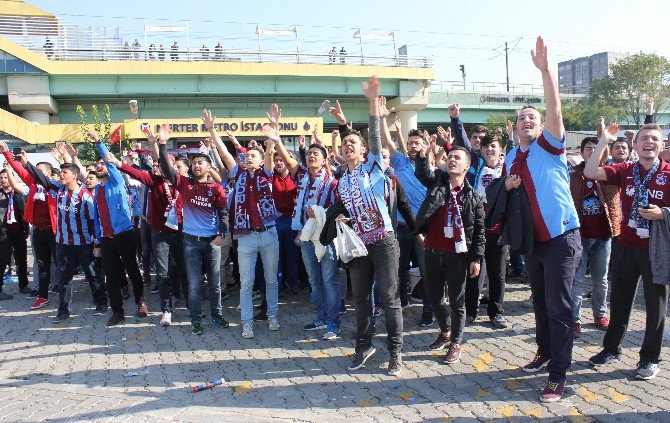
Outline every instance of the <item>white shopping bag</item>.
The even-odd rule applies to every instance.
[[[343,263],[347,263],[354,258],[366,256],[368,252],[363,242],[351,228],[342,220],[338,220],[336,223],[337,229],[337,236],[334,243],[335,244],[336,252],[339,258]]]

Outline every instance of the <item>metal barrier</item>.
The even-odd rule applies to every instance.
[[[509,92],[522,93],[530,93],[543,94],[543,86],[534,84],[525,84],[513,83],[507,84],[503,82],[502,83],[490,82],[474,82],[452,81],[431,81],[431,88],[436,90],[461,91],[475,91],[484,92],[488,91],[498,93],[508,91],[507,88],[509,85]]]

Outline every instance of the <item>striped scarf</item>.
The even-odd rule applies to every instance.
[[[466,244],[461,211],[458,205],[457,195],[461,193],[463,186],[450,188],[450,195],[447,206],[447,212],[445,215],[445,219],[444,234],[446,238],[454,239],[456,253],[462,253],[467,252],[467,242]]]
[[[16,223],[17,221],[15,217],[14,198],[14,191],[13,189],[6,192],[8,199],[8,201],[6,219],[6,223],[9,224]]]
[[[335,180],[323,167],[315,176],[314,180],[310,185],[310,175],[308,171],[305,171],[300,181],[296,205],[293,214],[291,228],[294,230],[301,230],[306,220],[306,211],[310,206],[315,204],[324,207],[329,197],[328,193],[330,192],[332,185]]]
[[[233,234],[246,234],[250,232],[250,211],[252,207],[257,207],[262,221],[264,225],[276,219],[278,215],[274,202],[272,191],[272,186],[269,182],[269,178],[263,177],[264,169],[260,168],[254,171],[254,177],[252,178],[250,172],[246,169],[239,169],[236,176],[234,199],[234,208],[235,212],[233,230]],[[256,189],[257,204],[251,204],[249,195],[248,194],[250,189]],[[255,180],[255,186],[251,185]]]
[[[363,170],[362,164],[358,164],[352,172],[346,171],[346,177],[341,178],[338,185],[340,196],[346,208],[350,215],[354,230],[358,236],[362,239],[365,244],[370,244],[379,241],[388,235],[385,226],[384,220],[373,192],[370,175]],[[385,189],[388,190],[388,184],[385,184]],[[389,196],[387,192],[385,196]]]

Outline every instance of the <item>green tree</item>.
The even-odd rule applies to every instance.
[[[490,134],[494,134],[498,128],[502,128],[503,132],[502,138],[503,140],[503,145],[509,148],[513,147],[513,141],[509,139],[505,129],[507,120],[511,120],[516,125],[516,118],[513,114],[507,115],[509,114],[498,113],[500,114],[490,114],[487,119],[483,124],[489,131]]]
[[[563,119],[565,128],[569,131],[592,130],[596,130],[599,119],[602,115],[608,122],[614,121],[619,122],[625,120],[627,114],[624,108],[610,103],[597,96],[587,96],[579,100],[575,100],[565,101],[562,106]]]
[[[105,143],[110,151],[117,150],[111,148],[109,141],[110,136],[112,132],[112,122],[109,104],[104,104],[102,108],[102,116],[98,107],[95,103],[90,109],[91,122],[89,124],[88,112],[80,105],[76,105],[76,110],[80,124],[79,127],[82,137],[82,143],[77,145],[78,155],[79,159],[85,164],[95,163],[98,154],[97,150],[92,142],[89,142],[88,135],[88,131],[92,125],[94,130],[99,134],[101,141]],[[131,148],[128,135],[126,134],[117,147],[118,150]]]
[[[612,65],[610,75],[596,81],[592,85],[588,96],[590,105],[603,107],[614,115],[621,115],[630,124],[634,124],[639,128],[643,120],[644,108],[644,103],[647,98],[653,99],[655,104],[662,104],[670,92],[670,63],[666,58],[653,54],[639,53],[623,59]]]

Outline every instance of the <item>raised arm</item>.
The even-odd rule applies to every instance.
[[[210,136],[214,143],[220,155],[222,160],[229,172],[232,172],[236,165],[234,157],[230,153],[218,134],[214,126],[215,116],[213,116],[210,110],[204,109],[202,113],[201,117],[206,128],[210,132]]]
[[[301,134],[298,138],[299,149],[298,150],[299,155],[300,163],[306,166],[306,145],[305,136]]]
[[[363,92],[368,101],[370,118],[369,116],[369,134],[368,138],[369,150],[372,154],[379,155],[382,147],[380,133],[380,114],[379,107],[380,103],[379,96],[380,89],[377,77],[374,74],[369,81],[362,81]]]
[[[26,191],[23,185],[18,184],[14,176],[14,173],[11,166],[8,161],[5,161],[4,165],[4,169],[7,171],[8,181],[11,188],[15,191],[22,195],[26,195]]]
[[[99,136],[95,130],[90,130],[88,133],[89,137],[94,141],[97,149],[100,155],[105,163],[107,167],[108,173],[108,178],[116,184],[121,185],[121,184],[125,185],[125,182],[119,170],[116,166],[110,166],[110,164],[107,160],[107,153],[109,153],[107,147],[99,138]]]
[[[427,187],[432,186],[436,177],[435,174],[435,170],[430,167],[428,156],[428,151],[431,147],[427,145],[424,145],[421,151],[416,155],[415,164],[415,175],[421,184]]]
[[[407,145],[406,141],[404,137],[402,125],[400,120],[397,114],[394,118],[394,124],[396,128],[397,133],[398,149],[401,153],[407,156],[408,154]]]
[[[381,137],[382,146],[388,149],[390,157],[393,157],[398,150],[395,144],[392,140],[388,124],[386,118],[396,109],[392,108],[391,110],[387,109],[386,104],[386,97],[382,96],[379,100],[380,104],[379,108]]]
[[[282,142],[276,142],[274,145],[277,153],[282,160],[284,162],[290,173],[293,177],[297,173],[300,168],[300,163],[292,157],[286,149]]]
[[[591,179],[602,181],[608,180],[605,170],[600,166],[602,153],[607,147],[609,142],[616,140],[616,134],[618,131],[618,125],[614,123],[605,128],[604,118],[600,117],[599,128],[600,138],[595,150],[592,153],[584,168],[584,176]]]
[[[455,136],[455,144],[463,147],[467,149],[471,154],[472,150],[472,146],[462,123],[459,116],[460,114],[460,104],[455,103],[449,106],[448,110],[451,120],[452,132]]]
[[[331,150],[333,158],[339,163],[341,164],[345,164],[346,160],[341,156],[339,149],[338,138],[339,140],[339,131],[335,129],[332,133],[332,137]]]
[[[14,159],[5,142],[0,141],[0,150],[5,158],[6,162],[10,164],[11,167],[21,180],[27,185],[35,184],[36,183],[35,179],[30,174],[23,166],[23,165]],[[25,159],[24,155],[20,156]]]
[[[549,69],[547,53],[547,48],[541,36],[536,39],[536,45],[535,50],[531,50],[531,55],[533,63],[541,71],[546,109],[546,114],[544,126],[545,130],[557,140],[563,140],[565,133],[563,122],[561,102],[557,83],[553,74]]]
[[[85,168],[78,158],[77,155],[77,151],[75,147],[69,143],[63,143],[64,152],[64,158],[66,154],[71,158],[71,162],[77,166],[79,170],[79,174],[78,179],[80,182],[84,182],[86,178]]]
[[[159,158],[159,163],[162,175],[172,184],[176,186],[178,177],[177,173],[174,168],[170,163],[168,157],[166,144],[170,136],[170,127],[166,124],[162,124],[158,132]]]
[[[644,123],[645,124],[653,123],[654,107],[654,100],[650,97],[645,101],[645,105],[646,113]]]

